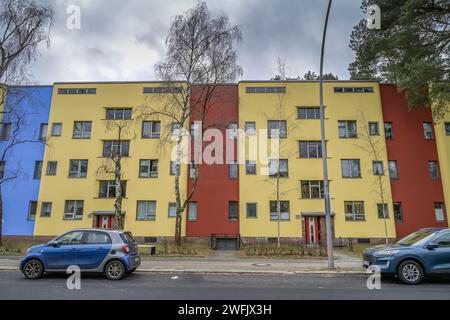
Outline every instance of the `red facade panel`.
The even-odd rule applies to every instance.
[[[391,179],[391,185],[393,197],[393,201],[401,203],[403,214],[403,221],[396,222],[397,237],[402,237],[421,228],[428,227],[448,227],[447,221],[437,222],[434,207],[435,202],[445,202],[441,180],[432,180],[430,174],[428,165],[429,161],[438,161],[438,156],[434,133],[432,139],[425,139],[423,125],[425,123],[432,123],[432,117],[430,108],[422,108],[418,110],[409,111],[406,99],[403,93],[399,93],[395,85],[380,85],[384,122],[392,122],[393,134],[393,139],[386,140],[388,159],[397,161],[398,179]]]
[[[229,202],[239,202],[239,179],[229,179],[229,168],[226,162],[226,144],[230,142],[226,134],[226,129],[230,123],[238,123],[238,85],[222,85],[215,88],[210,103],[205,109],[201,105],[201,95],[208,91],[199,86],[192,89],[192,105],[197,105],[192,112],[190,122],[199,121],[203,121],[203,128],[219,130],[222,134],[223,151],[222,158],[222,164],[207,164],[203,163],[199,165],[199,178],[191,201],[197,202],[197,221],[186,221],[186,237],[208,237],[212,234],[220,234],[235,235],[239,234],[239,220],[230,220],[229,215]],[[192,191],[193,185],[193,180],[188,178],[188,194]],[[236,154],[237,146],[235,142],[232,149],[236,160]],[[208,145],[213,142],[203,143],[203,150]]]

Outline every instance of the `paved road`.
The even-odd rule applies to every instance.
[[[100,276],[82,276],[81,290],[68,290],[66,286],[66,279],[64,275],[52,275],[36,281],[25,280],[21,273],[13,271],[1,271],[0,276],[0,299],[182,299],[235,299],[239,300],[250,299],[450,299],[450,279],[433,279],[413,288],[409,286],[402,285],[393,280],[382,280],[381,290],[367,290],[366,285],[366,277],[362,275],[287,275],[283,276],[261,275],[201,275],[169,274],[150,274],[140,273],[134,274],[118,282],[109,281]]]

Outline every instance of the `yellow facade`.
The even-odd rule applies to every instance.
[[[346,238],[385,238],[385,220],[378,218],[377,204],[382,203],[376,177],[372,172],[372,160],[377,159],[383,161],[385,174],[382,178],[384,201],[389,207],[389,217],[386,221],[388,237],[395,239],[396,235],[392,209],[392,201],[391,190],[387,170],[388,162],[384,139],[383,122],[379,85],[375,82],[328,82],[324,83],[325,124],[328,149],[328,162],[330,183],[331,205],[334,214],[335,236]],[[281,178],[280,199],[290,201],[290,220],[280,222],[280,237],[302,237],[302,214],[324,212],[324,201],[320,199],[301,199],[300,180],[323,180],[321,159],[305,159],[299,157],[299,141],[320,141],[320,121],[316,119],[297,119],[297,106],[319,106],[319,82],[240,82],[239,87],[239,110],[240,128],[244,128],[247,121],[256,121],[256,129],[267,129],[267,120],[287,120],[287,139],[280,139],[280,159],[288,159],[289,178]],[[242,237],[277,237],[278,222],[270,219],[269,200],[276,200],[276,179],[261,175],[260,168],[265,165],[257,162],[257,175],[246,175],[245,166],[240,166],[240,233]],[[345,221],[344,201],[364,201],[365,221]],[[342,178],[341,159],[360,159],[361,167],[361,178],[352,179]],[[338,138],[338,120],[357,120],[358,138]],[[380,135],[371,137],[377,146],[377,157],[369,151],[367,138],[363,137],[369,121],[379,122]],[[286,93],[246,93],[246,87],[281,87],[286,87]],[[334,87],[373,87],[374,93],[334,93]],[[257,218],[247,218],[246,213],[246,203],[257,203]],[[252,158],[247,149],[245,156],[248,161]],[[248,149],[249,137],[246,143]]]
[[[436,142],[438,152],[440,168],[441,172],[440,171],[442,181],[445,200],[445,207],[447,214],[447,221],[450,221],[450,135],[446,134],[445,123],[450,124],[450,112],[447,112],[445,116],[439,123],[435,124],[435,128]]]
[[[142,107],[152,103],[155,109],[161,101],[162,94],[158,94],[158,99],[153,99],[152,95],[142,93],[144,87],[159,87],[160,83],[61,83],[54,86],[47,141],[40,187],[38,206],[34,236],[44,236],[57,235],[74,228],[93,226],[93,212],[102,211],[114,211],[114,199],[99,198],[99,180],[112,180],[112,176],[106,176],[98,170],[106,161],[102,156],[103,140],[117,140],[117,131],[106,122],[106,108],[133,108],[132,120],[124,120],[129,123],[128,129],[123,139],[130,139],[129,157],[123,158],[122,163],[123,180],[127,180],[126,193],[122,209],[125,213],[125,229],[130,230],[137,236],[165,236],[170,237],[174,235],[175,218],[169,218],[168,211],[169,202],[175,202],[174,187],[174,176],[169,176],[172,142],[163,143],[161,139],[141,139],[142,119],[138,115]],[[84,200],[83,220],[64,220],[65,200]],[[152,221],[137,221],[136,217],[138,201],[156,201],[156,219]],[[158,178],[139,178],[139,159],[159,159]],[[68,178],[70,159],[88,159],[87,178]],[[91,139],[73,139],[74,121],[92,121]],[[58,94],[60,88],[96,88],[96,94]],[[40,217],[42,202],[52,202],[51,217]],[[45,175],[48,161],[57,161],[57,173],[53,176]],[[161,136],[165,136],[171,125],[169,118],[161,118]],[[62,136],[51,136],[52,123],[62,123]],[[180,181],[182,192],[186,193],[186,171],[182,165]]]

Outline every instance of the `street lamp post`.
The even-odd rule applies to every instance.
[[[323,96],[323,65],[325,44],[328,21],[332,0],[329,0],[326,15],[323,32],[321,49],[320,66],[320,112],[321,134],[322,161],[323,165],[324,191],[325,205],[326,227],[327,245],[328,267],[329,270],[334,270],[333,244],[333,240],[331,224],[331,207],[329,189],[328,169],[327,164],[327,153],[325,137],[324,109]]]

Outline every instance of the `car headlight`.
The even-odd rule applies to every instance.
[[[376,256],[381,256],[379,257],[388,256],[392,256],[397,254],[398,252],[399,254],[399,250],[381,250],[383,251],[379,251],[374,254]]]
[[[31,250],[31,248],[28,248],[26,252],[28,254]]]

